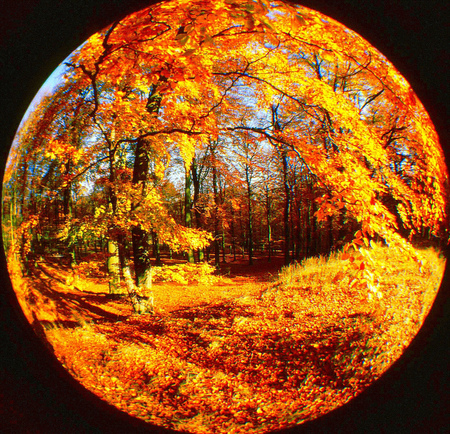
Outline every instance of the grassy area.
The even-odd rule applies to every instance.
[[[426,260],[423,266],[381,247],[371,252],[378,266],[378,285],[384,297],[369,302],[366,294],[348,287],[345,279],[332,283],[333,278],[344,265],[339,253],[327,258],[312,258],[283,269],[273,277],[253,279],[250,267],[246,276],[232,275],[215,279],[214,285],[198,283],[188,285],[160,283],[154,286],[156,315],[132,315],[128,301],[108,298],[106,284],[79,275],[78,289],[66,284],[67,270],[43,263],[33,278],[21,280],[17,293],[30,318],[38,318],[51,345],[60,361],[86,388],[121,409],[146,421],[171,428],[196,433],[261,433],[314,419],[345,403],[375,381],[403,351],[417,333],[433,302],[444,271],[444,259],[432,248],[420,252]]]

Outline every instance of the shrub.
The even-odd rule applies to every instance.
[[[158,282],[172,282],[186,285],[190,283],[211,284],[217,281],[218,277],[213,275],[215,268],[211,265],[205,262],[194,264],[189,263],[172,265],[166,265],[152,268],[153,281]]]

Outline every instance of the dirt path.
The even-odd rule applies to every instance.
[[[26,278],[27,286],[24,310],[28,311],[29,320],[37,327],[39,323],[46,328],[56,325],[66,327],[73,327],[84,321],[120,321],[132,315],[132,309],[127,297],[114,297],[110,295],[106,276],[102,279],[93,279],[82,276],[74,276],[69,268],[54,261],[48,260],[37,263],[30,277]],[[154,302],[156,314],[165,315],[177,310],[212,305],[248,296],[258,296],[265,287],[272,282],[282,264],[282,258],[275,257],[269,263],[266,258],[256,259],[254,265],[248,265],[248,261],[240,259],[235,261],[230,258],[220,266],[219,280],[213,285],[184,285],[172,283],[154,283],[153,288]]]

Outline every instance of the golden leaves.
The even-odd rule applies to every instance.
[[[287,160],[302,164],[329,194],[320,204],[315,216],[320,220],[347,210],[360,224],[365,234],[387,236],[396,231],[398,215],[407,229],[418,230],[423,226],[437,228],[445,218],[447,176],[439,141],[428,116],[407,82],[390,63],[367,42],[335,21],[307,8],[278,4],[274,13],[269,2],[181,0],[156,5],[131,15],[117,25],[92,36],[70,59],[72,93],[65,99],[60,97],[49,115],[54,116],[64,127],[82,130],[82,135],[66,137],[52,119],[36,133],[24,134],[30,142],[36,137],[45,142],[43,157],[46,161],[64,158],[81,167],[81,172],[95,161],[95,154],[113,156],[111,165],[119,164],[118,154],[130,159],[132,143],[143,137],[149,138],[149,147],[155,159],[154,176],[162,179],[167,166],[163,162],[174,148],[178,149],[185,166],[189,168],[196,151],[202,149],[202,142],[210,137],[228,140],[238,127],[259,130],[260,134],[287,148]],[[130,184],[117,182],[113,187],[119,191],[118,224],[125,228],[129,222],[151,228],[161,224],[161,232],[178,230],[168,215],[165,204],[154,188],[143,195],[141,209],[130,215],[138,194]],[[276,130],[267,113],[272,104],[279,110],[280,124]],[[157,85],[158,112],[148,110],[148,97]],[[197,234],[175,233],[180,245],[188,245],[190,235],[195,245]],[[79,120],[81,126],[71,127],[57,111]],[[382,200],[387,195],[396,200],[396,209],[387,207]],[[390,124],[401,127],[398,139],[389,134]],[[367,245],[367,237],[355,237],[355,247]],[[402,161],[395,169],[391,157]],[[359,264],[359,272],[367,270]]]

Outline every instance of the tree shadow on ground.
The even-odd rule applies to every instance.
[[[33,268],[30,276],[31,284],[25,297],[25,301],[28,305],[31,311],[35,312],[34,316],[36,321],[39,316],[40,311],[48,313],[56,318],[55,321],[39,320],[44,328],[49,328],[53,325],[58,327],[71,328],[81,324],[79,322],[88,322],[100,318],[112,321],[124,320],[129,315],[119,314],[115,314],[97,305],[107,303],[113,299],[109,294],[103,293],[98,293],[68,288],[63,280],[50,271],[38,266]],[[114,298],[114,302],[128,308],[129,304],[125,298]]]
[[[53,275],[51,269],[44,272],[36,267],[31,276],[34,286],[26,301],[36,310],[49,308],[38,304],[43,297],[33,300],[37,292],[52,302],[58,319],[54,321],[40,320],[33,314],[34,326],[41,335],[45,335],[45,330],[52,327],[67,328],[77,327],[84,321],[94,323],[97,330],[117,342],[143,344],[161,351],[169,351],[174,356],[208,370],[225,373],[232,376],[237,376],[251,384],[261,383],[276,389],[301,387],[308,378],[314,377],[314,383],[318,386],[331,384],[337,388],[345,387],[367,357],[365,345],[369,336],[361,332],[360,324],[371,319],[358,314],[350,314],[335,324],[320,325],[320,318],[305,315],[300,321],[316,324],[293,336],[289,331],[299,322],[298,318],[285,316],[280,330],[247,328],[245,322],[251,323],[257,315],[253,306],[239,304],[229,300],[218,303],[212,303],[177,309],[166,315],[132,315],[128,300],[119,298],[114,301],[125,314],[115,314],[99,306],[113,300],[105,293],[97,293],[68,288],[61,279]],[[244,323],[243,330],[235,325],[240,323]]]

